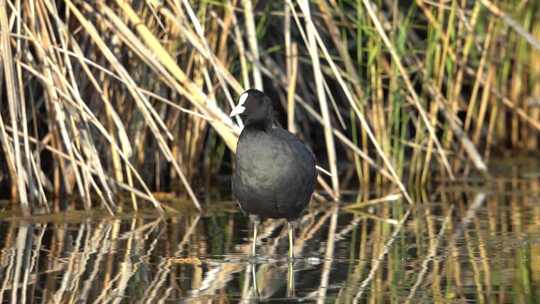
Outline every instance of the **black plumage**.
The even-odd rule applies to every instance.
[[[284,218],[291,222],[298,218],[309,203],[314,190],[317,176],[314,155],[304,143],[294,135],[272,123],[273,109],[272,101],[261,91],[249,89],[240,96],[238,105],[232,111],[231,116],[240,115],[245,123],[238,142],[235,162],[236,166],[232,181],[232,192],[244,212],[262,218]]]

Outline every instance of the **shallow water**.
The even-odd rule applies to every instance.
[[[179,303],[293,302],[346,303],[466,303],[538,303],[540,296],[540,182],[537,176],[520,176],[512,178],[498,178],[486,185],[456,183],[433,188],[429,194],[423,191],[412,192],[417,205],[412,209],[406,202],[396,201],[381,203],[353,211],[343,209],[344,203],[316,202],[302,219],[296,232],[296,259],[291,264],[286,257],[288,248],[286,226],[283,221],[266,221],[260,227],[260,238],[255,259],[248,259],[251,229],[246,217],[239,213],[232,202],[211,202],[211,212],[158,219],[148,216],[114,218],[91,216],[84,220],[70,219],[68,214],[60,220],[37,218],[26,220],[6,218],[0,222],[0,302],[67,303]],[[371,199],[389,194],[375,190]]]

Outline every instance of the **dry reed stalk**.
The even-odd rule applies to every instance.
[[[44,201],[43,196],[41,196],[35,188],[41,189],[43,188],[39,175],[34,176],[33,156],[31,155],[28,139],[29,130],[28,129],[27,109],[24,91],[23,73],[20,64],[16,64],[16,72],[19,92],[18,93],[21,99],[20,107],[21,125],[23,132],[23,145],[24,151],[23,155],[27,172],[26,181],[29,192],[30,200],[33,201],[37,201],[42,204],[46,204],[46,198]],[[21,57],[23,50],[22,41],[17,38],[16,45],[16,58]],[[22,35],[22,22],[21,18],[17,18],[16,23],[16,34],[20,36]],[[20,11],[21,6],[21,2],[17,1],[15,9],[16,11]]]
[[[394,178],[392,174],[386,171],[386,169],[379,167],[372,158],[369,157],[369,155],[356,146],[349,138],[338,130],[334,128],[333,132],[337,139],[338,139],[345,145],[354,153],[363,159],[373,168],[379,171],[382,175],[391,180]],[[298,98],[297,102],[313,117],[322,124],[323,118],[317,112],[306,103]]]
[[[317,37],[320,44],[321,45],[326,58],[329,62],[333,70],[334,74],[337,78],[342,88],[348,99],[349,103],[355,112],[356,115],[359,119],[363,128],[373,144],[377,150],[378,153],[381,158],[392,176],[392,180],[396,183],[402,192],[409,203],[413,204],[413,203],[395,170],[392,164],[380,146],[374,135],[371,130],[363,114],[361,113],[356,104],[353,100],[351,93],[346,86],[337,69],[333,61],[329,55],[327,50],[323,43],[320,39],[320,37]]]
[[[445,71],[447,56],[455,60],[455,55],[450,43],[450,36],[446,31],[442,30],[441,25],[444,21],[445,12],[440,5],[435,17],[425,5],[425,2],[420,0],[415,3],[421,7],[423,13],[428,20],[430,25],[433,29],[440,41],[441,47],[435,48],[433,62],[432,72],[436,88],[434,91],[438,92],[441,91],[445,79],[444,71]],[[416,183],[425,183],[429,174],[431,169],[429,164],[432,160],[434,139],[429,135],[425,156],[421,163],[419,150],[414,150],[412,159],[416,169],[408,174],[413,177]],[[440,109],[441,104],[437,102],[430,105],[431,123],[435,126],[438,121],[437,114]],[[455,5],[451,4],[452,8],[447,27],[450,31],[455,9]],[[417,134],[415,141],[423,140],[423,135]],[[420,129],[419,121],[414,129]],[[415,174],[415,171],[422,172],[419,174]],[[449,141],[444,145],[448,146]]]
[[[419,97],[414,89],[406,71],[402,64],[396,51],[385,32],[382,25],[377,17],[371,4],[366,0],[362,0],[365,7],[381,38],[390,52],[395,63],[411,96],[414,105],[418,111],[432,139],[435,143],[443,164],[450,178],[453,179],[453,174],[445,154],[425,111],[420,103]]]
[[[252,67],[253,71],[254,87],[259,90],[263,90],[263,86],[262,77],[259,67],[260,62],[259,57],[259,50],[257,40],[254,18],[253,11],[254,13],[253,6],[251,0],[242,0],[242,4],[244,8],[244,12],[247,34],[247,39],[251,52],[253,56],[253,65]]]
[[[298,48],[296,42],[290,47],[290,51],[287,52],[287,77],[289,84],[287,91],[287,123],[288,129],[291,133],[296,134],[297,130],[295,123],[295,101],[294,97],[296,94],[296,87],[298,72]],[[286,42],[286,46],[290,43]],[[290,8],[287,5],[286,8]],[[288,13],[289,9],[286,10]]]
[[[46,1],[37,6],[37,13],[41,17],[48,26],[46,31],[42,31],[41,38],[31,32],[31,41],[37,49],[37,57],[40,62],[44,63],[43,74],[45,80],[44,85],[49,106],[52,110],[50,114],[56,123],[54,132],[55,140],[63,142],[70,158],[70,163],[64,163],[60,159],[60,165],[66,175],[68,192],[69,193],[75,183],[80,196],[85,204],[85,208],[90,208],[90,202],[87,196],[89,184],[85,179],[85,172],[80,172],[74,162],[83,159],[83,154],[87,154],[88,160],[86,161],[92,162],[90,159],[98,160],[96,164],[99,168],[99,159],[93,151],[85,150],[77,144],[78,136],[77,134],[78,130],[74,127],[71,114],[68,108],[65,107],[60,99],[60,92],[64,92],[67,96],[72,95],[75,99],[79,96],[75,88],[70,86],[69,81],[62,71],[66,67],[61,61],[61,54],[55,54],[56,49],[50,50],[47,46],[56,44],[57,42],[51,30],[53,21],[49,17],[49,12],[54,17],[55,12],[50,3]],[[100,177],[106,197],[103,201],[111,214],[116,207],[112,197],[112,192]],[[96,189],[96,190],[102,198],[100,189]],[[61,24],[60,30],[66,30]]]
[[[522,37],[532,46],[538,50],[540,50],[540,41],[530,33],[526,30],[515,20],[503,11],[496,5],[492,2],[488,0],[479,0],[490,12],[496,16],[501,18],[505,23],[515,31]]]
[[[530,110],[529,110],[531,118],[536,121],[540,121],[540,82],[535,82],[532,88],[532,96],[535,96],[535,98],[530,98],[528,103],[529,103]],[[531,74],[535,79],[539,79],[540,75],[540,67],[533,63],[540,62],[540,52],[533,52],[530,54],[529,65],[532,69]],[[540,147],[540,140],[536,134],[535,130],[531,130],[529,127],[528,134],[523,137],[530,139],[528,141],[528,148],[531,150],[536,149]],[[533,35],[540,40],[540,23],[535,23],[533,31]],[[536,99],[536,103],[531,102]]]
[[[431,162],[433,151],[433,140],[429,139],[426,148],[426,153],[423,164],[422,171],[420,178],[420,182],[421,184],[425,184],[427,182],[431,169],[429,165],[430,160]],[[439,110],[440,105],[439,104],[441,103],[435,103],[430,107],[431,121],[434,125],[436,124],[437,120],[437,114]]]
[[[490,87],[491,93],[498,97],[503,104],[505,106],[514,113],[522,120],[538,131],[540,131],[540,122],[534,118],[528,115],[526,111],[518,106],[515,101],[501,94],[496,88]],[[482,81],[485,85],[486,80],[484,79]]]
[[[291,133],[296,134],[295,113],[296,103],[295,105],[294,95],[296,95],[296,88],[298,73],[298,46],[297,42],[291,43],[291,7],[284,4],[283,11],[284,9],[283,26],[285,32],[284,36],[285,44],[285,68],[287,80],[289,84],[287,88],[287,128]]]
[[[213,54],[201,25],[198,19],[195,15],[188,1],[184,0],[183,3],[186,8],[190,20],[193,25],[198,36],[199,42],[206,49],[207,57],[213,67],[215,67],[216,74],[219,81],[220,85],[231,108],[233,108],[235,103],[228,88],[224,78],[227,75],[222,75],[221,71],[227,70],[220,63],[217,59]],[[261,90],[262,88],[262,79],[259,71],[254,69],[254,79],[260,78],[259,80],[261,83]],[[245,1],[246,3],[251,1]]]
[[[17,180],[17,168],[16,170],[13,154],[12,147],[10,144],[11,139],[8,136],[6,132],[6,126],[1,116],[0,117],[0,139],[2,144],[2,148],[4,152],[4,156],[6,160],[6,164],[8,168],[8,172],[11,180]],[[17,188],[15,184],[12,184],[10,189],[12,199],[17,199]]]
[[[491,93],[489,88],[492,86],[491,84],[494,78],[495,74],[494,75],[495,69],[490,68],[487,73],[487,78],[484,84],[484,90],[482,95],[480,99],[480,106],[478,110],[477,116],[480,120],[478,121],[484,121],[487,109],[488,102],[490,98]],[[472,137],[475,144],[478,144],[480,139],[480,134],[482,130],[482,124],[478,124],[475,129]]]
[[[241,66],[242,82],[244,85],[244,87],[251,87],[251,82],[249,76],[249,70],[247,61],[246,56],[247,58],[246,52],[247,52],[243,42],[242,39],[234,39],[233,37],[238,48]],[[235,37],[242,37],[240,29],[236,21],[235,15],[233,13],[232,16],[235,33]]]
[[[97,167],[103,171],[100,161],[100,158],[96,156],[96,152],[86,148],[86,144],[92,141],[87,132],[87,126],[81,127],[80,118],[77,118],[70,114],[67,122],[73,135],[74,152],[82,151],[81,155],[87,154],[91,156],[87,157],[95,162]],[[73,95],[78,97],[81,95],[70,56],[65,52],[58,52],[56,47],[55,49],[58,53],[57,58],[62,61],[63,65],[58,63],[59,68],[67,72],[63,77],[59,76],[67,89]],[[89,182],[90,175],[85,172],[79,172],[77,166],[72,165],[72,170],[76,180],[79,192],[83,194],[81,196],[85,209],[91,209],[90,187]],[[69,41],[69,35],[65,25],[58,17],[58,13],[55,6],[54,8],[49,1],[45,1],[44,5],[52,17],[51,24],[54,24],[60,31],[59,39],[60,45],[59,49],[67,50]],[[111,192],[108,188],[107,184],[103,182],[104,188],[107,190],[109,198]],[[56,74],[62,74],[57,71]]]
[[[80,102],[81,110],[83,113],[88,115],[98,130],[102,130],[102,135],[112,143],[112,141],[110,137],[107,133],[105,129],[100,123],[97,118],[95,118],[90,110],[86,106],[84,103]],[[105,181],[106,175],[100,165],[94,162],[92,167],[95,167],[91,170],[94,170],[100,178],[102,185],[107,185]],[[25,69],[33,74],[39,78],[45,83],[49,83],[51,82],[38,72],[34,70],[30,67],[23,64],[22,65]],[[94,189],[99,195],[101,192],[91,177],[89,177]],[[69,97],[65,95],[59,91],[59,95],[66,99],[64,100],[69,100]],[[79,163],[86,164],[86,162],[80,158],[74,162]],[[114,213],[110,206],[114,206],[114,204],[105,206],[109,209],[109,212]],[[160,210],[158,201],[153,200],[157,209]],[[119,152],[125,161],[127,158],[124,154]],[[104,203],[111,200],[103,198]],[[88,170],[89,166],[84,166],[83,169]],[[109,193],[109,197],[113,195]],[[148,189],[145,190],[149,193]],[[132,166],[130,170],[133,170]],[[106,190],[109,188],[106,186]],[[142,180],[138,177],[141,182]],[[107,190],[110,192],[112,190]],[[94,152],[90,153],[95,153],[95,149]]]
[[[227,126],[230,125],[230,119],[217,107],[212,102],[208,102],[207,97],[195,84],[191,82],[187,76],[178,66],[175,61],[162,46],[160,42],[144,24],[140,18],[127,3],[121,0],[116,0],[119,6],[127,16],[131,23],[137,25],[136,29],[148,48],[154,52],[157,60],[160,60],[161,64],[174,76],[181,86],[175,87],[175,89],[178,89],[180,94],[187,96],[190,101],[204,113],[208,113],[211,117],[219,118],[210,122],[222,137],[230,148],[234,151],[236,143],[236,137]]]
[[[44,42],[50,40],[48,33],[44,33],[42,37],[43,41],[38,42],[30,29],[24,27],[30,35],[30,41],[37,47],[37,54],[40,61],[50,63],[43,71],[43,77],[40,73],[40,79],[43,83],[45,88],[47,88],[47,99],[55,110],[50,113],[53,118],[58,124],[55,130],[59,130],[67,150],[70,155],[70,164],[68,168],[60,158],[60,163],[67,171],[68,175],[66,175],[68,192],[72,184],[69,183],[69,177],[74,176],[77,187],[86,207],[89,208],[88,187],[87,175],[82,172],[78,172],[77,168],[72,164],[75,159],[82,160],[81,155],[77,150],[81,149],[78,142],[77,131],[74,127],[74,121],[72,116],[67,114],[59,102],[60,93],[69,89],[71,92],[64,94],[74,94],[77,98],[77,91],[69,85],[69,80],[64,77],[62,73],[58,71],[58,66],[56,63],[57,58],[50,52],[43,50],[42,43],[46,45],[50,42]],[[102,197],[107,208],[112,212],[110,205],[114,206],[108,186],[102,183],[107,193],[107,199]],[[37,11],[40,16],[49,16],[43,11],[51,8],[47,1],[43,6],[39,6]],[[38,72],[21,63],[18,63],[24,68],[34,74]],[[70,134],[75,134],[75,141],[69,141]],[[72,175],[68,170],[72,168]],[[55,136],[56,142],[58,141],[57,135]],[[56,191],[60,191],[58,187]]]
[[[431,108],[431,122],[435,125],[437,118],[437,112],[441,111],[443,114],[450,127],[451,134],[456,135],[470,160],[472,161],[477,170],[488,176],[487,167],[476,147],[474,144],[479,144],[475,141],[471,141],[467,135],[461,127],[462,123],[456,115],[452,115],[447,107],[449,103],[442,95],[439,89],[428,80],[425,83],[429,95],[436,101]],[[429,164],[431,156],[431,148],[432,140],[430,139],[428,143],[428,147],[421,176],[420,183],[426,183],[429,170]],[[427,80],[429,78],[423,65],[417,57],[412,60],[410,59],[407,61],[415,61],[415,64],[421,72],[422,70]],[[439,86],[443,83],[440,80]],[[484,121],[482,116],[480,121]],[[480,128],[481,124],[476,127]]]
[[[345,67],[345,74],[351,78],[350,84],[355,92],[360,109],[363,113],[365,110],[365,93],[361,86],[361,80],[358,70],[355,66],[347,48],[347,41],[342,39],[340,36],[339,29],[331,13],[331,9],[326,1],[318,1],[317,3],[325,24],[328,28],[329,35],[332,40],[341,60],[342,60]],[[367,151],[367,135],[364,129],[360,128],[360,136],[362,139],[362,149]],[[363,172],[365,182],[369,180],[369,164],[365,162],[363,164],[363,171],[358,171],[358,173]],[[339,15],[341,22],[346,23],[345,18],[338,9],[334,12]],[[339,111],[335,114],[339,115]]]
[[[161,209],[160,204],[154,197],[148,188],[144,184],[141,177],[134,168],[130,165],[129,169],[130,169],[141,184],[146,193],[140,191],[130,185],[119,182],[111,178],[111,181],[115,182],[117,186],[125,190],[130,192],[134,195],[138,197],[152,202],[158,211]],[[43,148],[49,151],[54,155],[62,159],[69,160],[69,155],[49,145],[41,143],[33,137],[29,137],[29,141],[39,145]],[[90,166],[85,162],[76,160],[76,164],[85,170],[93,174],[100,174],[99,172]],[[11,128],[6,129],[13,134]],[[19,133],[19,137],[23,135]],[[120,155],[125,158],[125,156],[121,154]]]
[[[491,107],[491,111],[489,119],[487,132],[486,143],[487,148],[485,150],[484,155],[484,159],[489,160],[491,148],[494,141],[495,131],[494,132],[497,123],[498,109],[498,105],[497,107],[496,102],[493,102],[494,106]]]
[[[124,159],[117,150],[120,147],[125,155],[130,156],[132,152],[127,134],[125,130],[118,114],[114,108],[108,95],[108,82],[104,82],[103,90],[90,70],[89,65],[94,63],[92,62],[87,62],[80,47],[75,41],[71,40],[71,46],[75,52],[73,55],[78,61],[93,87],[94,87],[101,97],[102,102],[105,104],[106,114],[108,118],[107,122],[109,130],[108,134],[113,134],[117,132],[117,136],[110,136],[110,146],[113,159],[114,175],[116,180],[121,183],[123,182],[122,168],[120,161]],[[132,188],[134,188],[133,181],[132,170],[126,165],[126,172],[128,185]],[[132,192],[131,196],[131,200],[134,210],[137,210],[138,206],[136,201],[136,197]],[[67,50],[65,54],[69,54]],[[120,141],[120,146],[117,145]],[[111,131],[116,130],[116,132]]]
[[[128,82],[127,88],[136,102],[140,111],[143,115],[147,124],[151,130],[159,144],[159,146],[165,157],[173,166],[178,174],[188,193],[196,207],[200,210],[200,205],[186,178],[177,162],[174,158],[169,148],[161,134],[161,131],[165,131],[167,137],[172,138],[166,127],[145,97],[140,91],[130,75],[120,63],[101,38],[92,24],[88,22],[78,9],[68,0],[67,4],[79,21],[92,37],[94,41],[114,68],[118,74]],[[140,22],[137,15],[124,3],[124,7],[127,15],[132,17],[135,24]],[[145,31],[143,27],[137,27],[144,34],[151,34]]]
[[[321,115],[323,119],[324,134],[330,171],[333,174],[331,178],[333,191],[339,198],[339,185],[337,167],[337,162],[336,151],[329,113],[329,109],[323,85],[324,80],[320,62],[318,55],[318,50],[315,34],[317,30],[311,18],[311,13],[308,1],[305,0],[298,3],[304,15],[306,26],[307,37],[306,44],[313,66],[313,70],[318,103],[319,103]],[[288,1],[288,5],[292,7],[292,3]],[[293,14],[296,15],[296,14],[293,8]]]
[[[431,96],[436,99],[437,102],[443,104],[439,109],[443,114],[450,127],[450,128],[453,133],[459,140],[468,157],[474,164],[476,169],[482,173],[488,175],[487,167],[479,152],[477,151],[476,147],[463,130],[461,126],[461,121],[456,116],[452,116],[449,112],[444,106],[444,99],[439,92],[435,91],[435,88],[430,84],[428,84],[428,90]],[[423,183],[427,180],[426,175],[422,179]],[[427,169],[423,172],[427,174]],[[426,163],[424,168],[428,167]]]
[[[353,203],[348,205],[343,208],[345,210],[349,210],[365,208],[366,207],[376,205],[387,202],[393,202],[399,200],[402,196],[401,194],[397,193],[392,193],[379,198],[371,199],[366,201]]]
[[[404,194],[405,198],[412,204],[413,203],[406,191],[399,178],[395,172],[392,165],[389,161],[380,147],[377,141],[371,131],[368,124],[363,115],[359,110],[354,102],[351,94],[344,82],[340,74],[337,70],[337,68],[332,59],[329,55],[327,49],[316,31],[312,31],[323,53],[330,64],[331,68],[348,100],[350,105],[354,110],[366,132],[371,140],[377,151],[390,171],[393,180]],[[291,6],[293,14],[298,25],[300,28],[300,23],[297,15],[291,2],[290,1],[287,3]],[[307,37],[303,34],[304,40],[308,43]],[[308,25],[308,29],[310,28]],[[323,120],[324,122],[324,115]]]
[[[8,103],[9,115],[12,127],[17,133],[19,129],[20,106],[24,101],[24,97],[20,95],[19,85],[16,74],[11,45],[9,37],[10,34],[9,29],[10,28],[7,13],[7,7],[6,0],[0,0],[0,43],[2,63]],[[13,146],[8,148],[7,137],[2,136],[3,140],[3,145],[6,149],[7,158],[11,167],[10,172],[13,185],[16,185],[17,193],[17,199],[20,200],[22,210],[25,215],[31,214],[31,209],[24,178],[30,173],[23,166],[23,162],[20,148],[19,139],[17,136],[13,138]],[[26,138],[22,139],[26,142]],[[25,163],[29,163],[28,159]]]
[[[441,42],[445,47],[448,54],[454,61],[456,57],[454,51],[450,46],[449,48],[448,42],[450,38],[446,32],[442,30],[441,25],[445,23],[440,22],[440,20],[436,20],[436,16],[434,16],[430,10],[426,6],[428,3],[423,0],[415,0],[415,3],[418,5],[429,22],[429,25],[432,26],[437,33],[440,34],[439,38]],[[443,9],[443,5],[439,5],[438,17],[441,18],[445,15],[442,13]]]
[[[475,38],[473,30],[468,30],[463,46],[457,46],[461,49],[459,59],[456,63],[458,67],[453,80],[451,81],[452,85],[449,100],[451,106],[447,110],[450,117],[454,117],[457,111],[460,107],[460,95],[464,85],[463,80],[464,80],[465,68],[469,59],[469,55]],[[480,12],[481,5],[477,2],[474,7],[470,17],[469,28],[475,28],[478,18],[479,10]],[[451,143],[454,134],[459,137],[463,133],[458,131],[459,134],[455,134],[454,127],[449,131],[446,138],[447,142]],[[459,25],[463,25],[464,22],[460,22]],[[461,33],[460,29],[458,27],[458,32]],[[451,120],[448,124],[452,124]],[[461,40],[457,41],[461,43]],[[444,67],[444,64],[440,65]]]
[[[477,101],[479,89],[481,84],[480,79],[482,79],[484,73],[486,69],[486,65],[488,58],[490,54],[489,50],[490,50],[495,27],[494,26],[494,22],[490,22],[488,26],[486,37],[483,44],[481,57],[474,80],[474,84],[472,90],[468,103],[467,110],[467,115],[464,121],[464,131],[468,131],[470,128],[472,120],[475,115],[475,106]]]

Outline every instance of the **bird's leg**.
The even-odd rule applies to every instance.
[[[259,222],[259,218],[256,216],[250,216],[250,218],[253,222],[253,236],[251,252],[251,258],[254,258],[256,254],[256,249],[257,235],[257,231]]]
[[[289,259],[291,262],[294,258],[294,239],[293,241],[294,224],[291,222],[289,221],[287,222],[288,226],[289,245]]]
[[[257,223],[254,223],[253,234],[252,246],[251,251],[251,257],[255,257],[256,253],[256,249],[257,233]]]

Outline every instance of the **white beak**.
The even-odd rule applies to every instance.
[[[235,106],[229,115],[231,118],[238,115],[243,113],[244,112],[246,108],[243,105],[246,101],[248,97],[248,93],[246,92],[244,92],[239,98],[238,104]]]
[[[235,107],[234,107],[229,115],[231,118],[238,115],[243,113],[245,111],[245,107],[242,105],[240,104]]]

